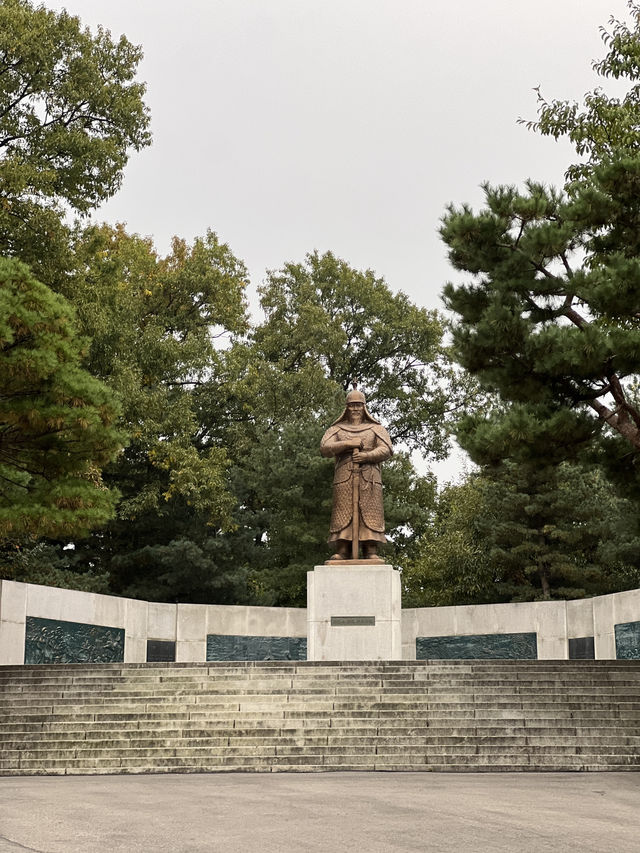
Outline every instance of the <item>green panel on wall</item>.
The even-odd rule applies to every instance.
[[[207,635],[207,661],[284,660],[307,660],[307,638],[290,637],[248,636],[232,635]]]
[[[417,660],[432,659],[537,659],[537,633],[507,633],[479,635],[431,637],[416,637],[416,656]]]
[[[617,624],[615,626],[616,655],[617,659],[640,659],[640,621]]]
[[[589,659],[595,659],[595,650],[594,637],[590,636],[589,637],[575,638],[568,639],[569,660]]]
[[[124,658],[124,647],[125,631],[121,628],[93,625],[83,623],[26,617],[25,664],[76,663],[105,663],[122,662]]]

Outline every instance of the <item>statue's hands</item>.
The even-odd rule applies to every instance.
[[[362,443],[360,443],[359,447],[354,449],[352,455],[352,460],[356,463],[362,463],[368,460],[368,454],[362,450]]]

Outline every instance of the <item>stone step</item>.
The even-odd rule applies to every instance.
[[[623,707],[627,710],[638,710],[640,706],[640,695],[626,692],[590,694],[577,694],[573,691],[561,694],[500,693],[492,695],[477,693],[465,695],[385,693],[375,690],[367,693],[341,693],[300,695],[296,692],[215,694],[155,695],[134,694],[128,697],[120,694],[54,698],[27,697],[4,699],[1,704],[6,713],[20,714],[28,710],[51,709],[63,710],[81,704],[88,709],[104,710],[152,708],[169,710],[192,707],[222,708],[242,705],[246,707],[283,705],[308,709],[372,707],[414,708],[427,709],[446,708],[523,707],[553,708],[558,705],[571,708],[588,706],[593,709],[614,707]]]
[[[507,772],[519,769],[541,771],[604,770],[637,770],[638,758],[634,755],[603,754],[599,755],[534,755],[504,752],[495,754],[469,754],[452,756],[439,752],[428,756],[413,756],[367,754],[291,755],[245,756],[241,755],[195,756],[168,756],[157,762],[147,756],[101,758],[98,773],[113,772],[153,773],[162,772],[216,772],[224,770],[267,771],[282,770],[291,771],[304,767],[306,772],[331,769],[336,770],[415,769],[420,768],[453,772],[463,770],[481,772],[491,769]],[[19,767],[1,766],[9,763],[0,759],[0,771],[4,774],[17,770],[23,775],[80,772],[87,774],[96,773],[96,758],[65,758],[50,758],[44,762],[39,759],[23,759]]]
[[[242,747],[253,748],[271,744],[278,749],[286,747],[337,747],[350,746],[384,748],[389,746],[423,749],[458,747],[471,749],[475,747],[526,748],[558,748],[576,750],[607,747],[610,752],[640,750],[640,736],[617,737],[609,735],[592,736],[522,735],[432,735],[407,736],[404,732],[398,735],[386,735],[374,732],[364,735],[351,735],[338,732],[319,734],[309,734],[303,730],[295,733],[267,733],[237,736],[226,732],[200,737],[177,735],[170,737],[145,736],[135,737],[120,735],[87,738],[81,736],[62,738],[57,734],[49,738],[28,739],[22,738],[2,740],[2,748],[6,758],[11,752],[24,755],[34,752],[54,754],[67,750],[89,749],[107,752],[126,748],[175,749]]]
[[[486,695],[491,697],[503,693],[510,695],[568,695],[572,693],[588,696],[628,694],[636,696],[640,695],[640,678],[635,681],[597,681],[587,684],[583,682],[545,683],[523,683],[488,685],[470,681],[466,684],[441,686],[428,682],[409,682],[394,686],[387,683],[338,682],[314,683],[303,684],[294,680],[293,684],[279,682],[271,685],[267,682],[237,682],[229,683],[205,682],[185,687],[164,682],[160,683],[99,684],[95,685],[76,684],[43,686],[37,685],[18,686],[12,685],[0,689],[3,698],[9,699],[35,695],[44,698],[83,698],[93,695],[120,695],[126,698],[137,695],[177,696],[190,695],[233,695],[239,693],[250,695],[267,692],[271,695],[290,693],[298,696],[325,695],[366,695],[373,692],[391,695],[474,696]]]
[[[502,691],[492,694],[476,692],[450,694],[423,692],[389,692],[373,689],[369,691],[350,692],[298,693],[294,691],[270,693],[266,691],[254,692],[213,693],[209,692],[176,694],[170,693],[158,695],[153,692],[146,693],[92,693],[81,696],[46,697],[38,695],[32,697],[27,694],[8,697],[2,700],[2,706],[8,709],[32,706],[32,702],[42,706],[70,706],[76,703],[105,705],[155,703],[159,705],[190,705],[194,704],[214,706],[232,703],[257,704],[283,704],[306,706],[333,704],[337,705],[368,704],[373,701],[382,704],[406,707],[417,705],[444,706],[462,706],[483,704],[544,704],[548,705],[573,703],[577,704],[608,705],[621,703],[640,705],[640,695],[626,690],[585,694],[575,691],[553,693],[517,692]]]
[[[223,682],[212,680],[195,683],[187,686],[168,682],[138,682],[93,684],[77,683],[42,685],[10,685],[0,686],[0,693],[7,699],[36,694],[43,697],[74,697],[81,698],[92,695],[121,695],[127,697],[134,695],[229,695],[239,693],[253,694],[267,692],[273,695],[288,693],[304,696],[316,694],[364,694],[376,691],[387,694],[410,695],[484,695],[493,696],[501,693],[516,694],[547,695],[566,694],[577,692],[582,695],[609,695],[624,692],[640,696],[640,678],[633,680],[593,680],[588,683],[582,681],[553,683],[549,682],[520,681],[512,683],[485,684],[471,679],[465,683],[444,685],[428,681],[404,681],[395,685],[386,681],[374,680],[370,682],[357,681],[330,681],[324,682],[278,681],[271,684],[267,681]]]
[[[92,761],[100,765],[104,762],[127,761],[135,759],[155,759],[159,765],[172,758],[198,759],[219,763],[229,760],[246,759],[289,758],[294,763],[301,760],[321,764],[328,757],[334,760],[346,755],[365,759],[394,756],[398,759],[428,762],[432,756],[449,756],[466,762],[474,756],[491,757],[508,755],[534,759],[538,757],[556,758],[581,756],[595,759],[603,753],[624,763],[640,762],[640,748],[631,746],[565,745],[521,745],[465,744],[456,745],[436,744],[418,747],[399,745],[315,744],[299,745],[265,743],[253,745],[237,745],[165,747],[87,748],[68,748],[57,752],[50,750],[5,750],[0,760],[0,767],[10,767],[19,762],[20,766],[30,766],[34,763],[52,763],[55,767],[59,761]]]
[[[502,712],[512,710],[549,712],[602,711],[603,715],[625,713],[632,715],[639,711],[640,702],[623,697],[606,701],[563,701],[559,699],[536,702],[528,698],[501,699],[493,701],[444,702],[423,700],[419,702],[388,701],[372,695],[369,702],[360,699],[352,701],[331,700],[302,703],[294,701],[278,703],[269,699],[261,701],[247,701],[245,696],[225,701],[210,701],[206,698],[192,698],[178,702],[166,700],[159,700],[155,697],[136,697],[135,701],[93,699],[84,702],[58,701],[51,703],[36,701],[29,703],[9,703],[2,709],[4,721],[54,714],[58,717],[75,714],[80,706],[85,713],[95,714],[159,714],[182,713],[186,715],[207,712],[214,714],[261,712],[269,713],[295,710],[312,712],[372,710],[381,712],[396,711],[401,714],[412,713],[419,716],[459,712],[471,715],[476,711],[495,709]]]
[[[616,695],[622,693],[640,696],[640,678],[637,682],[583,684],[560,684],[556,686],[531,684],[520,684],[495,686],[479,685],[471,682],[467,685],[455,687],[412,682],[395,686],[374,682],[370,684],[329,682],[323,685],[302,685],[294,680],[293,684],[285,683],[252,682],[227,684],[207,683],[194,685],[189,688],[175,687],[168,683],[156,684],[99,685],[91,687],[83,685],[69,685],[44,688],[40,686],[24,688],[2,689],[2,695],[7,701],[33,695],[37,690],[37,695],[46,698],[60,697],[81,698],[98,695],[110,696],[119,695],[128,699],[137,695],[176,696],[203,695],[234,695],[240,693],[250,695],[264,693],[275,695],[289,694],[302,696],[323,695],[367,695],[374,692],[390,695],[474,696],[521,695],[567,695],[577,691],[580,695]]]
[[[620,707],[594,709],[587,707],[568,709],[561,706],[547,709],[535,708],[443,708],[382,708],[360,707],[353,709],[346,708],[309,709],[272,705],[262,707],[248,706],[239,711],[237,707],[213,709],[194,705],[180,710],[167,710],[153,706],[139,713],[104,709],[86,713],[81,705],[78,710],[56,711],[39,711],[2,717],[5,722],[23,721],[34,723],[58,722],[82,720],[91,723],[122,722],[147,720],[150,726],[183,720],[202,721],[244,720],[249,725],[261,720],[293,720],[302,719],[324,721],[334,719],[338,725],[348,724],[352,720],[383,722],[393,725],[434,725],[441,720],[448,724],[465,725],[473,723],[486,725],[488,720],[494,719],[497,724],[505,725],[508,719],[517,725],[524,725],[522,721],[553,720],[567,724],[589,723],[600,720],[612,725],[620,720],[637,725],[640,720],[640,711],[621,711]]]
[[[22,713],[1,715],[0,733],[10,731],[16,726],[25,730],[42,728],[47,725],[65,725],[82,724],[88,727],[130,725],[146,725],[150,727],[166,727],[185,725],[250,726],[294,723],[301,719],[310,724],[342,726],[354,725],[375,725],[431,727],[441,725],[464,727],[480,725],[520,726],[547,725],[552,721],[559,726],[640,726],[640,710],[626,711],[624,705],[600,708],[530,707],[494,707],[461,709],[455,708],[363,708],[360,702],[355,710],[341,707],[321,709],[286,708],[274,705],[259,708],[240,706],[236,703],[233,707],[216,708],[195,705],[158,710],[156,705],[112,708],[81,706],[79,710],[29,709]]]
[[[357,717],[338,717],[336,713],[315,714],[309,717],[279,712],[268,715],[231,715],[211,720],[206,713],[189,716],[178,714],[155,718],[149,715],[137,716],[124,714],[107,716],[97,719],[92,715],[77,714],[73,717],[40,716],[23,721],[5,722],[0,725],[0,733],[23,731],[67,731],[77,729],[80,724],[95,730],[149,730],[160,731],[167,728],[186,727],[214,729],[235,726],[239,728],[280,728],[284,726],[314,728],[329,726],[342,729],[372,726],[412,730],[426,728],[454,728],[458,730],[483,727],[515,730],[545,727],[581,729],[605,728],[617,731],[640,730],[640,715],[628,720],[625,716],[594,716],[583,710],[580,715],[566,716],[534,714],[500,717],[492,713],[463,717],[448,715],[433,717],[399,716],[395,714],[360,713]]]
[[[472,739],[492,740],[496,738],[523,739],[532,742],[536,737],[548,741],[558,738],[566,741],[575,739],[620,742],[633,742],[640,737],[640,730],[634,729],[634,733],[617,733],[610,726],[559,728],[555,725],[531,727],[478,726],[454,727],[443,725],[439,727],[371,726],[358,725],[338,727],[333,726],[315,727],[294,722],[289,726],[269,727],[265,725],[247,728],[222,725],[197,728],[187,726],[150,730],[146,728],[114,726],[111,730],[103,726],[87,729],[54,727],[43,729],[6,731],[0,735],[2,746],[20,743],[63,741],[90,741],[103,740],[110,743],[119,740],[145,739],[150,740],[193,740],[259,738],[314,738],[329,739],[339,737],[354,737],[392,739],[405,738],[431,740],[453,739],[457,741]]]
[[[388,746],[377,748],[352,746],[337,747],[315,746],[291,747],[248,747],[164,748],[113,750],[69,750],[58,753],[27,751],[16,753],[9,751],[0,758],[0,771],[17,767],[31,769],[38,767],[83,766],[88,769],[118,765],[122,766],[155,763],[160,767],[178,763],[199,763],[211,767],[228,763],[243,763],[248,766],[268,763],[293,765],[301,763],[321,765],[328,762],[337,764],[346,759],[348,764],[374,762],[411,763],[441,763],[445,757],[454,765],[480,761],[484,763],[495,761],[502,763],[515,762],[527,764],[558,761],[598,762],[604,759],[608,762],[640,767],[640,749],[610,747],[557,748],[528,746],[460,747],[435,746],[428,750]]]
[[[494,701],[519,699],[533,701],[538,699],[550,701],[557,700],[565,701],[570,699],[596,701],[626,700],[640,702],[640,683],[636,685],[622,685],[591,687],[565,685],[557,688],[539,688],[535,686],[516,686],[493,689],[470,686],[465,689],[448,690],[410,687],[394,688],[376,686],[366,687],[353,686],[325,688],[276,688],[270,691],[267,685],[256,688],[249,686],[238,686],[231,690],[214,689],[210,687],[188,690],[173,690],[169,687],[155,688],[145,688],[138,685],[127,689],[98,688],[89,690],[41,690],[34,688],[30,690],[10,691],[0,689],[1,702],[9,707],[34,701],[43,704],[94,701],[134,701],[138,699],[162,701],[172,699],[179,701],[189,701],[224,700],[241,696],[249,700],[255,697],[285,697],[302,702],[311,701],[321,701],[332,698],[356,700],[361,697],[365,700],[376,695],[380,700],[417,701],[425,700],[447,702]]]
[[[0,744],[14,742],[18,739],[25,744],[37,740],[93,741],[99,739],[111,740],[140,738],[175,739],[207,739],[213,737],[259,738],[306,737],[369,737],[392,738],[403,737],[433,739],[449,738],[482,739],[499,737],[531,739],[537,737],[547,739],[556,736],[566,740],[611,738],[617,742],[625,742],[637,736],[638,728],[625,727],[618,729],[612,726],[560,728],[553,722],[546,726],[523,726],[517,727],[483,726],[454,727],[443,725],[436,727],[373,726],[369,727],[355,724],[341,727],[316,726],[310,721],[293,721],[292,725],[242,727],[232,728],[225,724],[203,728],[188,725],[163,729],[155,726],[153,731],[146,726],[102,726],[91,729],[78,729],[77,724],[63,725],[34,730],[15,729],[1,733]]]
[[[479,685],[473,682],[462,686],[409,682],[394,686],[376,681],[371,684],[328,682],[323,685],[302,685],[296,681],[276,682],[272,685],[267,681],[253,682],[236,682],[221,684],[204,682],[193,685],[189,688],[175,687],[168,683],[100,685],[89,687],[82,685],[71,685],[44,687],[38,685],[37,696],[50,700],[54,698],[82,699],[94,696],[121,696],[128,699],[137,696],[189,696],[194,695],[221,696],[238,694],[251,695],[258,694],[307,696],[318,695],[368,695],[374,691],[383,695],[418,696],[422,695],[447,697],[451,696],[472,697],[486,696],[492,698],[502,694],[536,696],[565,696],[576,692],[583,696],[599,696],[624,695],[640,697],[640,678],[636,681],[586,684],[579,682],[554,685],[545,684]],[[35,687],[9,687],[2,691],[3,701],[19,701],[27,695],[31,698]]]
[[[345,680],[357,677],[365,679],[374,678],[395,679],[436,680],[445,675],[454,680],[463,681],[470,677],[509,681],[521,679],[546,680],[593,678],[602,677],[604,672],[606,678],[622,677],[633,678],[640,672],[639,661],[619,661],[563,662],[558,666],[543,665],[544,662],[530,662],[536,666],[527,666],[525,661],[514,662],[518,667],[488,666],[476,663],[463,667],[450,668],[421,661],[399,668],[368,668],[347,664],[337,671],[334,667],[323,670],[319,668],[305,669],[301,662],[293,662],[285,668],[278,670],[271,668],[266,661],[256,668],[221,669],[212,664],[188,665],[191,669],[157,669],[158,664],[112,664],[90,665],[77,664],[66,666],[62,664],[6,667],[0,667],[0,683],[7,681],[24,683],[51,682],[67,683],[73,681],[153,680],[178,681],[188,682],[207,678],[244,680],[249,679],[298,677],[319,680]],[[568,662],[574,667],[570,673],[564,670]]]
[[[634,745],[638,743],[638,735],[628,733],[612,734],[606,729],[594,729],[574,730],[565,734],[552,734],[553,728],[532,730],[524,729],[511,733],[498,729],[468,731],[452,729],[425,730],[383,729],[322,729],[301,727],[296,729],[216,730],[169,730],[158,735],[144,730],[111,733],[98,730],[91,732],[61,732],[15,733],[2,739],[2,747],[20,748],[20,744],[30,748],[34,743],[77,743],[94,744],[98,742],[109,744],[138,741],[169,742],[239,742],[259,740],[330,742],[347,739],[368,741],[374,739],[383,742],[405,742],[436,743],[494,742],[498,740],[513,743],[604,743]]]

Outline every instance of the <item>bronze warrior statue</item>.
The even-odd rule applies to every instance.
[[[333,506],[328,543],[336,543],[336,552],[329,560],[357,560],[359,556],[359,542],[363,547],[363,558],[371,562],[384,563],[377,555],[378,542],[386,542],[384,520],[380,463],[392,456],[392,446],[388,431],[367,411],[365,395],[355,388],[347,394],[345,409],[340,417],[331,425],[322,438],[320,450],[324,457],[335,456],[335,467],[333,484]]]

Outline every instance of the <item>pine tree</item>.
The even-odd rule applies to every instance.
[[[557,598],[572,599],[607,593],[626,588],[629,576],[640,582],[640,573],[623,566],[621,556],[630,545],[636,561],[640,551],[640,541],[634,504],[616,497],[600,470],[573,464],[547,465],[539,463],[519,464],[506,463],[490,479],[484,489],[486,508],[492,520],[490,526],[485,526],[485,540],[489,548],[488,561],[494,574],[497,594],[504,600],[516,601]],[[603,547],[615,544],[620,550],[609,554],[609,561],[603,558]]]
[[[510,455],[552,460],[568,458],[600,439],[620,470],[629,471],[640,450],[640,411],[635,392],[640,364],[640,255],[638,242],[640,167],[640,87],[640,5],[629,3],[634,27],[618,22],[603,37],[609,53],[593,67],[599,75],[627,79],[632,86],[621,101],[596,90],[586,97],[584,107],[560,101],[541,101],[539,121],[530,124],[544,134],[569,136],[584,160],[568,169],[564,192],[527,180],[523,189],[485,186],[485,208],[476,214],[467,206],[450,207],[440,229],[454,267],[473,276],[467,284],[445,286],[445,303],[459,318],[454,328],[454,354],[461,364],[479,379],[487,391],[498,395],[501,404],[490,414],[483,413],[460,422],[459,439],[477,461],[492,464]]]
[[[492,470],[474,474],[461,484],[447,487],[438,497],[433,519],[410,553],[403,575],[405,606],[437,606],[478,603],[580,598],[636,587],[640,584],[640,529],[635,502],[617,497],[600,468],[566,463],[551,466],[540,462],[506,462]]]
[[[7,545],[18,545],[45,537],[83,536],[113,515],[117,493],[107,488],[102,481],[101,471],[121,450],[126,437],[116,427],[119,411],[115,397],[104,384],[80,366],[86,343],[77,333],[72,310],[65,300],[34,279],[26,266],[16,261],[0,259],[0,541]]]

